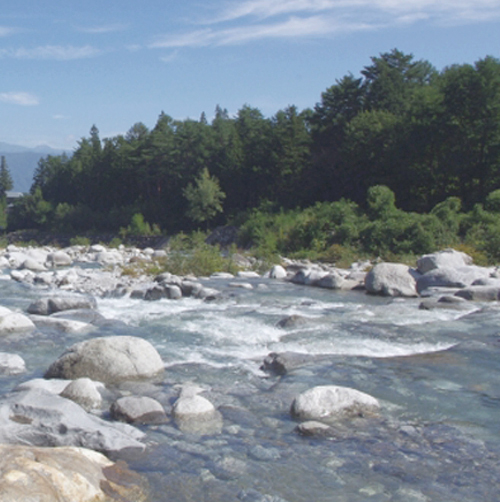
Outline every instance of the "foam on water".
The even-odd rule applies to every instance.
[[[249,361],[260,361],[270,353],[290,351],[315,355],[329,355],[362,356],[379,358],[398,357],[446,350],[455,344],[448,340],[434,339],[421,333],[395,336],[393,329],[384,329],[385,324],[408,327],[459,317],[455,311],[420,311],[414,302],[389,302],[385,304],[365,305],[353,302],[313,301],[298,297],[294,299],[277,298],[272,302],[259,302],[252,298],[242,298],[213,303],[192,299],[184,299],[176,301],[164,300],[148,302],[126,298],[99,300],[99,309],[105,316],[120,319],[134,326],[143,326],[168,365],[183,363],[203,363],[211,365],[247,365]],[[277,326],[277,320],[290,315],[300,315],[305,323],[291,329],[285,330]],[[369,319],[374,328],[365,329]]]

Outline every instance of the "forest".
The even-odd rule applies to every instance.
[[[199,119],[175,120],[162,111],[153,129],[136,122],[125,135],[101,139],[96,125],[91,127],[89,137],[81,139],[72,155],[48,156],[39,161],[30,191],[8,211],[8,230],[30,229],[77,234],[104,232],[172,234],[230,224],[240,227],[241,244],[257,246],[263,252],[299,253],[313,250],[319,257],[333,258],[346,249],[378,254],[430,251],[435,247],[457,244],[472,246],[489,260],[500,258],[500,206],[500,115],[500,61],[490,55],[472,64],[453,64],[438,72],[430,63],[395,49],[375,57],[356,75],[349,73],[323,92],[317,105],[302,111],[291,105],[268,118],[258,109],[245,104],[233,117],[218,104],[210,121],[203,112]]]

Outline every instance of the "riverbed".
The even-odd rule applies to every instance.
[[[158,350],[167,368],[162,382],[130,384],[125,392],[146,394],[159,400],[168,412],[180,385],[197,384],[222,415],[222,427],[202,433],[182,432],[174,423],[146,426],[147,448],[142,454],[121,454],[131,468],[146,476],[151,487],[152,501],[334,502],[381,501],[497,501],[500,482],[500,304],[469,302],[465,310],[448,309],[420,310],[420,299],[400,299],[371,296],[361,291],[332,291],[263,278],[241,279],[242,287],[235,287],[235,279],[204,279],[202,284],[222,291],[222,297],[211,302],[190,298],[149,302],[130,298],[97,298],[98,311],[108,318],[123,321],[125,325],[108,324],[96,332],[81,335],[38,330],[29,335],[11,335],[2,339],[2,351],[19,354],[26,362],[27,374],[0,377],[0,391],[7,392],[23,381],[42,376],[47,367],[71,344],[90,337],[126,334],[146,338]],[[301,436],[289,410],[295,396],[316,385],[338,385],[354,388],[378,398],[382,408],[378,417],[351,419],[334,424],[335,434],[327,438]],[[30,302],[51,293],[47,290],[13,282],[6,271],[0,281],[0,305],[25,312]],[[263,359],[271,353],[294,352],[311,356],[307,362],[282,376],[262,370]],[[284,328],[278,324],[286,318],[300,320]]]

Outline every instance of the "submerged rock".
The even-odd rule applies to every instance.
[[[146,340],[130,336],[112,336],[108,337],[96,338],[75,344],[71,347],[57,360],[50,366],[45,375],[46,378],[61,378],[74,379],[82,377],[86,377],[106,383],[118,383],[123,381],[150,378],[156,377],[164,371],[164,365],[156,349]]]
[[[174,404],[172,411],[173,416],[177,425],[181,431],[196,434],[212,434],[219,433],[222,428],[222,417],[209,400],[199,395],[202,390],[201,388],[188,386],[183,388],[178,399]]]
[[[285,352],[283,353],[270,353],[264,360],[261,369],[264,371],[278,375],[284,375],[295,369],[315,361],[320,357],[325,357],[323,356],[318,356],[307,354],[292,352]]]
[[[0,445],[0,501],[7,502],[34,501],[39,502],[101,502],[116,500],[123,502],[142,502],[147,500],[147,492],[145,480],[127,468],[124,463],[115,464],[99,453],[82,448],[71,447],[51,448]]]
[[[280,320],[277,324],[278,327],[289,329],[290,328],[295,328],[301,326],[306,325],[308,322],[307,318],[304,317],[299,315],[290,315]]]

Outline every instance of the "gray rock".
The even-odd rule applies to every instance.
[[[409,267],[403,264],[391,263],[379,263],[366,275],[365,282],[365,288],[368,293],[385,296],[398,297],[418,297],[416,287],[416,272]]]
[[[450,268],[460,268],[465,266],[472,265],[472,258],[465,253],[457,251],[453,249],[445,249],[447,250],[440,251],[430,254],[424,255],[417,260],[417,269],[421,274],[425,274],[434,269],[445,267]]]
[[[12,354],[0,352],[0,375],[14,375],[24,373],[26,370],[25,362],[22,357],[16,354]]]
[[[343,284],[345,283],[345,279],[339,274],[334,272],[328,274],[320,279],[317,283],[317,286],[322,288],[335,290],[339,289],[343,289]]]
[[[32,258],[28,258],[21,264],[20,269],[25,270],[29,270],[35,272],[39,272],[46,271],[47,269],[44,265],[44,264],[39,262]]]
[[[454,302],[447,299],[443,301],[444,298],[454,298],[452,297],[442,297],[438,299],[432,298],[427,298],[422,301],[419,306],[419,310],[426,310],[443,309],[461,311],[470,311],[470,305],[462,298],[455,297],[458,301]]]
[[[115,401],[111,407],[111,414],[114,419],[131,423],[158,424],[168,422],[168,418],[162,405],[157,401],[149,397],[141,396],[126,396]]]
[[[62,250],[58,250],[47,255],[47,263],[54,267],[60,267],[71,266],[73,261],[70,255]]]
[[[180,285],[182,292],[183,296],[187,297],[191,296],[195,296],[196,297],[203,289],[203,287],[201,283],[193,281],[188,280],[184,280]]]
[[[323,422],[333,421],[339,418],[349,417],[368,416],[376,414],[380,407],[378,400],[367,394],[351,388],[330,385],[328,386],[319,386],[312,388],[296,397],[293,402],[291,408],[291,413],[294,418],[303,421],[313,420]]]
[[[455,296],[469,301],[498,301],[500,298],[500,287],[496,286],[471,286],[455,293]]]
[[[221,415],[210,401],[197,393],[198,389],[193,390],[193,389],[184,389],[175,403],[172,409],[172,413],[175,421],[180,430],[184,432],[198,434],[211,434],[220,433],[223,424]]]
[[[317,285],[317,283],[327,275],[326,271],[315,268],[307,268],[298,270],[290,281],[296,284],[307,285],[312,286]]]
[[[289,329],[299,327],[307,324],[308,320],[304,317],[299,315],[294,314],[286,317],[280,320],[277,324],[278,327],[283,328]]]
[[[472,266],[467,266],[456,268],[444,266],[439,268],[433,269],[418,278],[417,283],[417,290],[420,294],[427,289],[440,287],[453,288],[464,288],[469,286],[478,279],[489,277],[490,272],[487,268]]]
[[[164,286],[166,292],[167,298],[174,300],[181,299],[182,297],[182,292],[181,288],[177,285],[173,284],[169,284]]]
[[[74,320],[40,315],[32,315],[30,318],[38,329],[49,329],[66,333],[82,333],[91,331],[95,328],[90,324]]]
[[[40,315],[50,315],[50,314],[67,310],[84,309],[96,309],[96,302],[94,298],[85,296],[58,296],[60,297],[46,298],[38,300],[30,304],[27,310],[29,314]]]
[[[102,405],[103,400],[98,388],[103,388],[103,384],[93,381],[88,378],[80,378],[70,382],[60,394],[63,397],[71,400],[78,404],[87,411],[90,411],[94,409],[99,409]]]
[[[156,301],[162,299],[167,298],[167,293],[164,287],[160,286],[155,286],[145,291],[144,300],[149,301]]]
[[[328,425],[321,422],[310,420],[299,424],[296,429],[301,435],[306,436],[327,437],[331,436],[331,427]]]
[[[56,361],[50,366],[45,375],[46,378],[63,378],[74,379],[82,377],[86,377],[106,383],[117,383],[128,380],[144,379],[156,377],[164,371],[164,365],[156,349],[146,340],[130,336],[112,336],[108,337],[96,338],[75,344],[71,347]]]
[[[268,274],[271,279],[284,279],[287,277],[287,273],[285,269],[280,265],[274,265],[270,270]]]
[[[106,453],[117,452],[126,448],[144,448],[141,440],[145,437],[142,432],[127,424],[117,423],[110,423],[88,413],[79,405],[68,399],[45,391],[35,389],[16,392],[3,397],[0,401],[0,443],[11,444],[22,444],[36,446],[81,446]]]
[[[306,354],[291,352],[285,352],[283,353],[270,353],[264,360],[261,369],[264,371],[278,375],[284,375],[295,369],[299,368],[316,360],[322,356],[315,356],[310,354]]]
[[[23,314],[16,312],[11,311],[11,310],[4,307],[0,307],[0,336],[15,333],[31,332],[35,330],[35,325],[28,317]]]
[[[62,319],[67,319],[77,321],[94,325],[99,326],[106,324],[111,321],[118,321],[105,318],[101,313],[94,309],[71,309],[51,314],[51,318]]]

